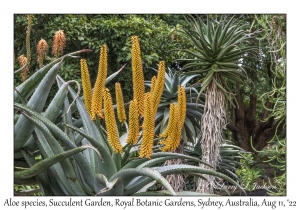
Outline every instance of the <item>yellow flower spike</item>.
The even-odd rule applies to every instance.
[[[81,59],[80,61],[81,71],[82,85],[83,89],[83,93],[84,101],[87,111],[91,117],[91,111],[92,95],[92,91],[90,79],[88,68],[87,64],[85,59]]]
[[[122,146],[120,142],[117,128],[115,116],[113,106],[111,95],[109,92],[110,91],[106,88],[103,92],[104,92],[104,106],[105,122],[107,131],[108,141],[110,145],[114,152],[115,153],[122,153]]]
[[[155,119],[155,117],[153,113],[153,108],[152,104],[151,93],[147,93],[145,96],[145,100],[144,102],[145,106],[144,113],[144,121],[143,126],[144,130],[143,131],[143,137],[141,146],[140,151],[140,158],[146,157],[150,159],[150,158],[152,154],[152,148],[154,140]]]
[[[180,119],[179,117],[180,125],[181,130],[183,126],[185,121],[186,113],[186,95],[185,90],[183,86],[178,86],[178,104]]]
[[[153,94],[155,87],[156,80],[156,76],[153,76],[151,80],[151,91],[150,89],[151,94]]]
[[[42,68],[44,59],[46,58],[48,51],[48,47],[49,49],[47,42],[43,39],[42,39],[38,42],[37,49],[37,62],[39,63],[39,67]]]
[[[90,117],[94,120],[96,115],[100,117],[101,118],[103,118],[102,111],[102,105],[103,91],[105,87],[105,83],[107,75],[107,50],[106,45],[102,45],[100,49],[100,54],[98,72],[96,82],[94,86],[94,89],[92,99],[91,111],[92,117]]]
[[[126,141],[127,143],[132,145],[136,144],[139,138],[139,119],[138,106],[136,100],[134,100],[130,102],[129,111],[129,133]]]
[[[179,146],[181,137],[181,131],[184,125],[186,114],[186,96],[185,91],[183,86],[178,86],[178,106],[170,104],[170,114],[169,123],[165,132],[160,135],[160,136],[165,138],[166,139],[159,143],[161,144],[165,144],[165,146],[160,150],[165,151],[175,151],[178,146]]]
[[[175,151],[175,150],[178,146],[180,142],[181,134],[180,122],[179,119],[180,115],[178,106],[174,104],[172,107],[172,113],[170,113],[170,122],[168,125],[169,129],[168,135],[164,141],[160,142],[160,144],[165,144],[165,145],[161,150],[165,152],[168,151]],[[169,126],[170,123],[170,127]]]
[[[60,30],[56,31],[53,39],[52,54],[57,58],[63,54],[63,51],[66,46],[66,38],[63,30]]]
[[[144,100],[144,95],[145,91],[144,82],[144,78],[142,66],[142,61],[141,57],[139,41],[137,36],[133,36],[131,37],[132,45],[132,66],[133,86],[133,95],[134,93],[133,99],[137,100],[139,113],[141,115],[143,115],[144,105],[143,106]]]
[[[155,114],[159,105],[161,96],[164,88],[165,72],[165,62],[160,60],[159,65],[157,78],[155,82],[155,87],[153,93],[153,102],[154,112]]]
[[[175,117],[177,117],[175,113],[176,105],[175,103],[171,103],[170,106],[169,119],[167,127],[164,132],[159,135],[159,137],[162,137],[166,139],[174,129],[175,127],[176,120],[179,120]],[[160,144],[164,144],[164,141],[161,141]]]
[[[117,113],[119,121],[119,122],[124,123],[126,120],[126,115],[125,111],[124,104],[123,96],[121,86],[119,82],[118,82],[116,83],[115,84],[116,95],[117,109]]]

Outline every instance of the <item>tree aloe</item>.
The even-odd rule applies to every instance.
[[[215,171],[220,161],[220,146],[223,141],[222,130],[225,126],[227,122],[226,111],[226,101],[228,101],[234,106],[234,95],[228,85],[228,81],[242,82],[241,77],[245,77],[242,60],[249,56],[249,52],[258,48],[255,47],[246,47],[241,43],[245,43],[251,38],[251,34],[246,33],[243,29],[244,25],[235,17],[226,16],[212,20],[211,15],[207,15],[207,20],[206,25],[198,15],[195,19],[192,15],[187,20],[190,26],[190,29],[182,31],[190,41],[194,48],[181,50],[191,55],[193,59],[181,59],[190,62],[182,68],[182,72],[186,75],[191,75],[198,74],[204,76],[198,98],[202,92],[206,89],[204,113],[202,117],[201,130],[201,138],[202,160],[212,165]],[[213,189],[214,177],[208,176],[208,182],[202,179],[200,179],[197,191],[203,192],[212,193]]]

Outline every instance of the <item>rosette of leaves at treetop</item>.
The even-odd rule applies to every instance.
[[[191,59],[179,59],[188,63],[181,70],[184,75],[190,75],[199,74],[204,76],[201,80],[201,88],[198,95],[198,99],[202,91],[206,90],[204,111],[201,124],[201,138],[202,160],[213,166],[215,170],[220,161],[220,155],[219,148],[223,141],[222,130],[226,124],[226,101],[230,102],[234,107],[234,95],[228,84],[229,81],[241,83],[243,82],[242,78],[247,78],[246,72],[243,68],[249,68],[243,65],[243,60],[249,56],[251,51],[257,50],[257,47],[247,46],[247,42],[252,36],[244,30],[245,25],[243,21],[237,17],[222,16],[214,20],[211,15],[207,15],[207,21],[205,24],[199,16],[191,16],[187,17],[187,21],[191,29],[182,31],[190,41],[194,49],[179,49],[189,54],[194,57]],[[214,177],[207,176],[207,181],[203,179],[199,180],[197,191],[204,192],[213,192]]]

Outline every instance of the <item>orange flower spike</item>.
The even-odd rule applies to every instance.
[[[48,51],[49,48],[47,42],[43,39],[42,39],[38,42],[37,49],[37,62],[39,63],[39,67],[42,68],[44,59],[46,58]]]
[[[53,39],[52,54],[57,58],[63,54],[63,51],[66,46],[66,38],[63,30],[58,30],[55,34]]]
[[[27,62],[28,61],[27,56],[26,58],[23,54],[19,56],[18,59],[19,65],[21,68],[24,67],[22,71],[21,72],[21,77],[23,82],[28,78],[29,70],[29,66]]]

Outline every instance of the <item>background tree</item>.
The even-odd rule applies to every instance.
[[[166,14],[162,15],[134,15],[126,14],[122,15],[116,14],[80,14],[76,15],[70,14],[55,15],[49,14],[39,14],[34,16],[31,33],[31,49],[35,49],[41,38],[45,39],[49,46],[53,45],[53,37],[56,31],[63,30],[66,37],[66,43],[65,52],[72,52],[80,49],[87,48],[93,50],[93,54],[88,56],[86,55],[81,56],[86,59],[89,67],[92,85],[95,83],[96,79],[100,46],[104,44],[108,47],[108,73],[109,75],[116,71],[126,63],[128,64],[118,77],[118,81],[122,86],[124,93],[124,101],[129,102],[133,95],[132,88],[132,84],[127,80],[131,80],[131,67],[130,63],[131,55],[131,45],[130,36],[138,35],[140,41],[145,78],[150,78],[156,73],[149,69],[150,66],[156,68],[159,60],[165,60],[168,67],[178,56],[178,52],[170,51],[176,46],[184,46],[189,43],[182,42],[182,36],[176,32],[185,23],[182,15],[170,15]],[[26,32],[27,21],[25,15],[18,14],[14,16],[15,22],[14,28],[15,32],[14,39],[14,46],[15,56],[26,53],[26,49],[24,43]],[[77,79],[80,83],[80,71],[77,64],[73,61],[66,61],[63,65],[60,74],[64,79]],[[39,67],[34,53],[32,58],[31,69],[36,71]],[[115,79],[108,87],[114,91]],[[49,53],[45,60],[49,62],[52,58]],[[18,84],[21,80],[18,76],[15,80]]]
[[[286,22],[285,15],[278,15],[249,15],[246,20],[252,25],[251,31],[260,30],[261,32],[256,39],[252,40],[252,44],[256,44],[260,46],[260,50],[259,59],[252,59],[245,62],[255,70],[250,70],[248,73],[255,87],[250,89],[247,85],[236,83],[236,90],[237,106],[233,109],[231,122],[227,126],[228,129],[233,132],[233,136],[238,145],[247,151],[254,151],[251,145],[250,139],[252,138],[254,148],[259,151],[263,149],[274,136],[277,130],[277,134],[284,133],[285,118],[279,119],[272,115],[272,109],[275,107],[281,105],[278,103],[285,103],[285,99],[276,102],[276,98],[285,93],[285,89],[280,94],[279,92],[275,93],[267,98],[264,93],[281,88],[283,84],[285,88],[285,64]],[[273,84],[274,78],[277,78],[275,84]],[[280,110],[284,112],[286,110]]]

